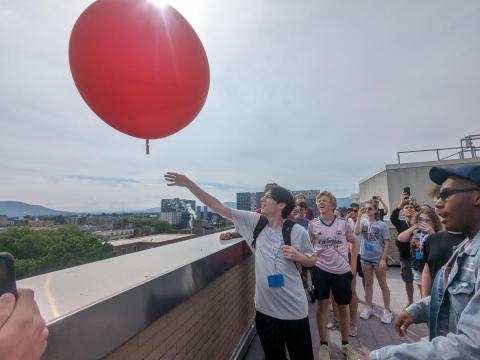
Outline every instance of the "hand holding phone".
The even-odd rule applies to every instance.
[[[14,259],[10,253],[5,252],[1,252],[0,255],[0,296],[7,292],[12,293],[16,298],[17,296],[16,280]]]

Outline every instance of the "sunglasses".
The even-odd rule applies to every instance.
[[[374,210],[374,208],[372,207],[367,207],[366,210],[371,211],[369,210]]]
[[[427,217],[419,217],[418,220],[419,223],[425,223],[431,221],[431,219]]]
[[[442,189],[439,193],[439,198],[444,201],[447,199],[451,196],[458,193],[464,193],[469,192],[480,191],[480,188],[476,187],[476,188],[471,187],[473,188],[452,189]]]

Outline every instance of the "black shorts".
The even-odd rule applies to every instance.
[[[312,273],[312,281],[314,285],[315,298],[320,300],[329,299],[330,295],[330,289],[332,290],[333,296],[336,303],[342,305],[347,305],[351,302],[352,294],[351,284],[353,277],[351,271],[344,274],[333,274],[314,266]]]
[[[357,256],[357,274],[362,278],[364,278],[364,276],[361,264],[361,257],[359,253]]]

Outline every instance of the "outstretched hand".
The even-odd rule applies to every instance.
[[[164,175],[164,179],[168,182],[171,182],[166,184],[168,185],[166,186],[177,186],[186,187],[188,183],[189,179],[184,175],[173,172],[168,172]]]

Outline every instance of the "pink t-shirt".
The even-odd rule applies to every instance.
[[[336,217],[331,224],[325,224],[320,218],[316,218],[310,221],[308,231],[317,257],[316,266],[325,271],[336,274],[343,274],[351,271],[351,268],[348,255],[348,246],[347,241],[351,242],[355,241],[352,229],[346,219]]]

